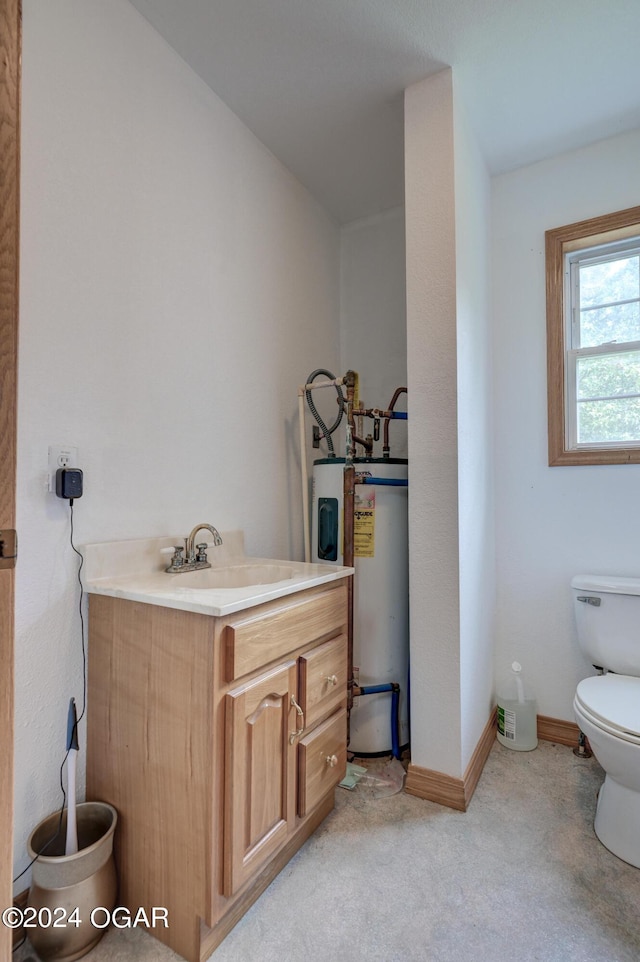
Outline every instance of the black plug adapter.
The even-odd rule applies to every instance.
[[[81,469],[73,468],[59,468],[56,472],[56,495],[61,498],[71,500],[81,497],[83,492],[83,473]]]

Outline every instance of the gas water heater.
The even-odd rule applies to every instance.
[[[356,457],[353,461],[357,477],[354,512],[354,618],[353,659],[355,684],[364,687],[396,682],[400,687],[399,710],[399,745],[409,744],[408,692],[409,688],[409,625],[407,460],[395,458]],[[343,553],[343,475],[345,459],[333,457],[315,460],[313,468],[312,501],[312,561],[341,564]],[[355,698],[350,718],[350,751],[358,755],[387,755],[391,748],[391,696],[386,692]]]

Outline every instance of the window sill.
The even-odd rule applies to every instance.
[[[580,450],[564,450],[556,451],[549,447],[549,466],[601,465],[624,464],[631,464],[640,463],[640,448],[621,449],[603,448],[595,448]]]

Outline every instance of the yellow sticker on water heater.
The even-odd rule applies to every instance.
[[[354,502],[354,556],[374,558],[375,553],[375,489],[361,484],[356,491]]]
[[[375,554],[375,510],[358,508],[354,510],[354,557],[366,557],[373,558]]]

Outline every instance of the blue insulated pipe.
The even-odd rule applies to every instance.
[[[370,477],[363,476],[361,477],[357,477],[356,484],[369,484],[389,486],[397,486],[408,487],[408,479],[401,479]]]
[[[392,696],[391,707],[391,725],[392,757],[400,759],[399,732],[399,705],[400,687],[398,683],[389,683],[380,685],[360,686],[358,689],[354,690],[354,694],[363,695],[391,692]]]

